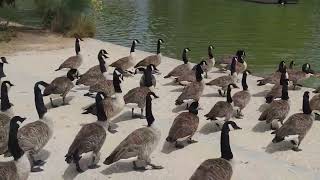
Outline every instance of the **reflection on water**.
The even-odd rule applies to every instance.
[[[180,58],[182,49],[188,46],[192,51],[190,54],[192,61],[196,62],[206,55],[207,46],[212,43],[215,47],[215,56],[218,57],[229,54],[233,54],[237,49],[242,48],[247,51],[247,59],[250,66],[249,68],[256,73],[266,73],[271,71],[276,68],[278,62],[282,59],[295,60],[297,65],[301,65],[304,62],[309,62],[313,64],[315,69],[319,69],[320,52],[318,49],[320,45],[320,28],[318,19],[320,19],[320,2],[316,0],[304,1],[297,5],[280,6],[276,5],[265,5],[246,2],[239,0],[202,0],[200,1],[190,0],[105,0],[105,5],[104,12],[98,20],[97,38],[130,47],[131,39],[136,38],[143,42],[137,48],[143,50],[154,52],[156,40],[161,37],[166,41],[163,51],[165,55],[176,58]]]

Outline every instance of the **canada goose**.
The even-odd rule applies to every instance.
[[[220,68],[220,70],[225,70],[230,69],[230,67],[234,58],[236,57],[237,62],[239,62],[236,66],[236,70],[237,74],[242,73],[245,69],[246,71],[247,65],[246,61],[244,61],[244,59],[246,56],[245,51],[243,50],[238,50],[235,55],[236,56],[228,56],[216,62]]]
[[[134,109],[136,108],[140,108],[141,110],[141,114],[140,118],[143,118],[143,110],[145,107],[146,103],[146,99],[145,99],[147,94],[152,91],[147,87],[137,87],[128,91],[127,94],[124,95],[124,100],[127,107],[131,107],[132,109],[132,118],[134,118]]]
[[[299,84],[298,83],[308,78],[313,74],[314,74],[314,72],[311,68],[311,65],[308,63],[306,63],[302,65],[302,71],[293,70],[289,71],[288,72],[290,81],[294,82],[293,83],[293,87],[294,85],[293,89],[295,89],[297,85],[298,86],[302,86]]]
[[[198,66],[200,66],[203,72],[203,67],[207,65],[206,61],[202,60],[204,61],[202,61],[193,67],[191,71],[189,71],[185,72],[182,76],[176,77],[175,80],[177,82],[181,85],[185,86],[193,82],[196,82],[197,80],[196,76],[197,77],[196,73],[197,75],[197,70],[196,70]]]
[[[288,92],[288,80],[285,80],[285,81],[282,86],[282,95],[280,100],[275,100],[270,103],[268,107],[262,113],[259,118],[259,121],[266,121],[267,124],[271,123],[271,129],[275,129],[278,127],[274,127],[273,122],[275,120],[277,120],[281,122],[282,125],[284,120],[288,114],[290,110],[290,106]]]
[[[211,82],[206,83],[206,85],[211,86],[216,86],[222,88],[218,90],[218,91],[221,96],[225,96],[226,91],[229,84],[235,84],[236,82],[237,77],[236,76],[236,66],[237,62],[236,57],[234,57],[231,64],[230,75],[221,76],[217,78],[210,81]],[[223,94],[222,92],[223,90]]]
[[[196,66],[196,73],[195,75],[196,81],[191,83],[184,88],[182,93],[180,95],[175,102],[175,105],[180,105],[191,100],[192,101],[199,101],[204,89],[203,77],[202,77],[204,72],[201,65],[199,64],[197,65]],[[188,104],[187,105],[188,107]]]
[[[30,156],[32,169],[30,171],[35,172],[44,171],[39,167],[36,168],[36,166],[42,166],[45,162],[41,160],[35,161],[34,156],[36,154],[46,145],[51,138],[53,134],[53,123],[50,117],[46,116],[47,110],[44,104],[43,97],[39,85],[46,87],[48,84],[42,81],[38,81],[40,82],[35,83],[34,90],[35,100],[35,104],[36,108],[39,118],[39,120],[33,122],[25,125],[19,129],[18,135],[19,145],[24,152],[28,152]]]
[[[146,97],[146,119],[148,123],[147,127],[140,128],[134,131],[125,138],[115,149],[110,155],[110,156],[105,159],[104,164],[109,165],[122,159],[126,159],[134,157],[137,157],[137,160],[133,162],[134,168],[136,170],[146,170],[146,166],[150,165],[154,169],[162,169],[163,167],[152,164],[151,161],[150,156],[157,146],[159,142],[161,135],[160,131],[154,126],[155,119],[152,113],[152,96],[155,98],[159,98],[153,92],[149,92]]]
[[[160,51],[160,47],[162,43],[163,43],[165,42],[161,39],[158,39],[157,44],[157,53],[156,55],[152,55],[145,58],[138,63],[136,64],[134,68],[142,67],[146,67],[151,64],[155,65],[156,67],[160,65],[162,56]]]
[[[115,94],[115,88],[119,88],[114,86],[119,86],[118,84],[122,82],[124,80],[123,76],[123,72],[121,69],[117,68],[116,67],[113,73],[113,78],[114,79],[110,80],[106,78],[102,78],[96,81],[98,82],[90,86],[89,91],[90,92],[85,95],[90,94],[96,92],[104,92],[106,96],[108,96],[110,97]]]
[[[223,125],[221,133],[220,147],[221,153],[221,158],[209,159],[203,162],[196,170],[190,179],[191,180],[230,180],[232,176],[233,172],[232,166],[230,162],[229,161],[233,159],[233,154],[231,150],[229,138],[229,134],[230,130],[229,125],[231,125],[233,129],[241,129],[235,122],[231,121],[226,121]]]
[[[320,94],[317,94],[311,98],[310,103],[311,110],[316,111],[320,111]],[[319,93],[314,91],[313,91],[315,93]]]
[[[272,102],[275,98],[281,98],[282,92],[282,88],[283,82],[284,84],[286,80],[289,80],[288,74],[285,68],[281,74],[280,81],[280,83],[279,84],[275,84],[272,88],[267,94],[265,97],[266,101],[267,104],[268,102],[268,104]]]
[[[8,142],[10,125],[10,121],[11,119],[14,115],[12,108],[13,105],[10,103],[8,95],[8,88],[15,86],[9,81],[4,81],[1,85],[1,103],[0,122],[0,154],[3,154],[7,152],[8,148]]]
[[[123,95],[122,97],[122,92],[120,84],[121,84],[121,80],[120,76],[122,76],[122,74],[118,75],[117,73],[114,73],[114,78],[113,82],[115,97],[113,97],[107,96],[104,92],[100,92],[105,96],[105,98],[102,102],[105,114],[107,118],[109,123],[110,123],[111,119],[122,111],[125,105]],[[83,113],[84,114],[92,114],[97,115],[97,113],[96,104],[91,104],[93,105],[88,106]],[[116,131],[111,130],[111,128],[109,125],[109,132],[113,133]]]
[[[251,95],[248,89],[247,80],[247,76],[250,71],[246,70],[243,72],[242,81],[242,86],[243,90],[235,93],[232,97],[233,102],[235,107],[236,107],[240,108],[237,111],[237,117],[239,118],[243,117],[242,110],[247,106],[250,101],[251,97]]]
[[[212,45],[209,45],[208,50],[208,57],[205,61],[207,62],[207,64],[204,68],[205,73],[205,77],[208,78],[208,77],[207,73],[212,70],[215,64],[215,60],[213,56],[213,52],[212,52],[214,48]]]
[[[86,86],[88,86],[92,85],[96,83],[97,79],[101,79],[104,72],[107,72],[108,67],[108,63],[103,59],[109,57],[105,54],[109,54],[103,49],[99,51],[98,56],[99,65],[94,66],[88,70],[88,71],[81,75],[80,74],[80,78],[77,80],[76,85],[80,85],[82,84]]]
[[[136,40],[133,40],[130,52],[130,55],[119,59],[111,64],[110,66],[113,67],[123,69],[121,70],[126,71],[130,68],[134,66],[135,60],[134,53],[135,55],[135,47],[137,43],[140,43],[139,40],[135,39]]]
[[[258,84],[256,85],[261,86],[262,86],[269,83],[270,84],[279,84],[280,82],[279,83],[281,75],[281,74],[286,68],[286,66],[285,61],[281,61],[279,64],[277,71],[268,76],[264,77],[263,79],[257,80]]]
[[[100,158],[100,150],[104,143],[106,138],[107,122],[107,117],[103,103],[103,98],[100,96],[104,94],[100,92],[96,96],[95,100],[96,100],[97,120],[96,122],[90,123],[83,126],[82,127],[73,141],[73,142],[69,148],[68,153],[64,156],[66,157],[65,161],[69,164],[72,162],[76,164],[76,170],[80,173],[84,171],[80,168],[79,162],[83,153],[92,152],[93,156],[91,164],[88,168],[92,169],[100,167],[97,164]]]
[[[75,49],[76,55],[74,56],[72,56],[65,60],[59,67],[59,68],[54,71],[59,71],[59,70],[67,68],[68,69],[78,69],[81,65],[83,61],[83,58],[81,54],[80,53],[80,45],[79,40],[84,41],[77,35],[74,37],[76,38],[75,45]]]
[[[179,65],[172,70],[165,76],[163,77],[166,78],[173,77],[177,77],[181,76],[185,73],[191,71],[192,67],[188,60],[187,55],[188,52],[191,51],[189,48],[184,48],[186,49],[183,49],[182,55],[182,59],[184,63],[180,65]]]
[[[18,122],[22,123],[26,118],[23,118],[19,116],[16,116],[11,119],[10,124],[10,132],[8,146],[10,151],[14,158],[14,160],[13,161],[5,162],[0,162],[0,179],[3,180],[27,180],[29,176],[31,169],[30,163],[28,158],[28,154],[23,151],[18,144],[17,133],[20,126],[19,126]]]
[[[146,69],[143,72],[143,74],[140,80],[140,85],[141,87],[144,86],[151,88],[154,87],[155,89],[156,85],[156,79],[154,75],[152,75],[152,72],[159,72],[155,69],[157,68],[152,64],[151,64],[149,65],[148,65]]]
[[[225,121],[227,121],[232,117],[233,113],[233,108],[232,104],[233,100],[231,96],[231,87],[236,88],[238,87],[234,84],[229,84],[227,88],[227,101],[218,101],[213,107],[208,114],[204,115],[207,119],[208,120],[217,120],[217,118],[221,118],[225,117]]]
[[[289,69],[294,69],[295,63],[296,62],[292,60],[291,62],[290,60]]]
[[[295,139],[291,140],[291,142],[294,146],[291,150],[298,151],[302,151],[299,147],[300,143],[301,143],[305,136],[311,128],[313,123],[314,118],[315,120],[315,115],[310,107],[309,100],[309,93],[310,92],[306,91],[303,96],[303,113],[298,113],[291,115],[285,123],[277,130],[271,134],[275,134],[275,138],[271,142],[276,143],[283,141],[286,137],[291,136],[299,136]]]
[[[78,76],[78,70],[74,69],[70,69],[67,74],[67,76],[58,77],[54,79],[51,83],[46,86],[43,93],[43,96],[47,96],[51,95],[50,99],[51,105],[52,107],[56,107],[53,102],[53,96],[57,95],[61,96],[63,101],[63,105],[67,104],[66,103],[65,100],[66,96],[74,86],[73,82]]]
[[[188,108],[188,112],[183,112],[180,114],[175,118],[169,131],[169,135],[165,140],[171,143],[175,142],[175,147],[178,148],[182,148],[185,146],[181,144],[179,144],[178,139],[182,139],[183,138],[188,137],[188,141],[187,141],[189,144],[198,142],[192,139],[192,138],[198,127],[199,123],[199,117],[197,116],[199,103],[197,102],[193,102]]]
[[[3,70],[4,64],[8,64],[8,63],[5,57],[0,57],[1,60],[0,65],[0,82],[1,84],[1,80],[3,77],[7,77],[6,76]]]

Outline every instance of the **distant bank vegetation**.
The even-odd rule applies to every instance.
[[[83,37],[92,37],[95,35],[96,29],[95,19],[98,13],[100,13],[102,9],[102,0],[0,0],[0,15],[0,22],[2,20],[1,26],[2,26],[0,31],[3,31],[7,29],[4,25],[8,25],[4,21],[15,21],[20,19],[14,16],[19,12],[24,9],[32,10],[34,14],[40,18],[39,25],[44,28],[49,29],[53,32],[57,32],[62,33],[68,36],[72,36],[76,33]],[[25,18],[30,18],[28,17],[22,17]]]

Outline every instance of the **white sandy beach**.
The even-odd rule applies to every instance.
[[[45,148],[50,154],[44,167],[44,171],[39,173],[31,173],[29,179],[34,180],[56,180],[61,179],[70,180],[101,179],[168,180],[182,180],[189,179],[197,167],[206,159],[220,157],[220,132],[213,124],[206,120],[204,116],[216,102],[224,99],[217,94],[217,89],[206,86],[203,96],[200,100],[200,104],[203,110],[199,111],[200,122],[197,133],[193,138],[199,142],[187,146],[183,149],[176,150],[173,146],[169,146],[164,142],[173,121],[179,112],[175,105],[175,100],[180,93],[181,87],[170,85],[171,80],[163,78],[171,69],[182,62],[165,56],[159,68],[162,74],[157,76],[157,85],[156,94],[161,98],[153,100],[153,113],[156,119],[155,124],[161,131],[162,135],[160,143],[156,150],[152,155],[152,162],[158,165],[162,165],[165,169],[137,172],[132,169],[132,159],[120,161],[109,166],[102,163],[114,148],[132,131],[147,124],[145,119],[131,119],[131,109],[126,108],[112,121],[117,123],[117,133],[113,134],[108,133],[106,140],[101,151],[100,169],[88,170],[81,174],[77,173],[74,165],[69,166],[63,159],[75,136],[83,124],[95,121],[97,117],[90,115],[81,115],[82,108],[95,101],[91,98],[84,97],[85,89],[77,87],[69,94],[70,105],[48,110],[48,114],[54,121],[55,130],[54,135]],[[233,166],[234,173],[231,179],[236,180],[320,180],[320,174],[320,122],[316,121],[300,146],[303,151],[299,152],[292,152],[290,143],[271,144],[273,136],[264,122],[257,121],[260,114],[259,108],[264,102],[263,91],[270,89],[271,85],[260,87],[256,86],[257,77],[249,75],[248,80],[249,89],[253,96],[250,103],[243,112],[245,116],[241,119],[232,119],[243,129],[230,132],[231,147],[234,155]],[[69,39],[69,46],[60,46],[67,48],[62,49],[58,47],[54,50],[37,50],[16,52],[6,56],[9,64],[4,67],[4,71],[11,82],[16,85],[9,92],[10,101],[14,104],[14,110],[16,115],[28,117],[24,124],[31,122],[38,119],[34,104],[33,86],[35,82],[42,80],[49,82],[58,76],[65,75],[66,71],[56,72],[54,71],[64,59],[74,54],[73,40]],[[85,39],[81,44],[81,52],[84,58],[84,63],[80,68],[80,72],[83,73],[90,67],[97,64],[97,52],[104,47],[110,55],[110,62],[129,54],[129,48],[93,39]],[[291,108],[290,115],[301,111],[302,105],[302,96],[304,91],[313,89],[303,88],[297,91],[289,91],[291,102]],[[139,85],[140,75],[128,78],[122,83],[122,89],[124,93]],[[139,59],[151,54],[137,50],[136,54]],[[206,82],[213,78],[223,75],[222,73],[209,73],[209,79],[205,79]],[[49,103],[49,99],[45,97],[45,103]],[[83,161],[83,168],[86,169],[86,165]],[[236,89],[233,93],[242,89]],[[135,112],[140,113],[139,108]],[[1,156],[0,160],[5,161]]]

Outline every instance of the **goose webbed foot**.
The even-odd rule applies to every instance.
[[[194,140],[190,138],[187,140],[188,145],[189,144],[197,143],[199,141]]]
[[[117,130],[113,129],[109,126],[108,128],[108,132],[111,132],[109,133],[114,134],[118,132]]]
[[[177,149],[180,149],[184,148],[184,145],[183,145],[179,143],[177,142],[179,141],[176,141],[175,146]]]
[[[147,170],[146,167],[142,166],[143,167],[139,167],[137,166],[135,161],[133,161],[133,169],[136,171],[143,171]]]
[[[293,147],[292,150],[296,152],[302,151],[303,150],[298,147]]]
[[[34,172],[39,172],[43,171],[43,169],[39,167],[32,167],[31,170],[31,172],[36,173]]]
[[[147,163],[153,168],[151,169],[157,170],[165,168],[164,167],[159,165],[155,165],[151,163]]]
[[[35,166],[42,166],[47,162],[40,160],[36,160],[38,161],[34,161],[33,164]]]
[[[59,107],[53,103],[53,99],[51,98],[50,97],[50,102],[52,107],[54,108]]]

